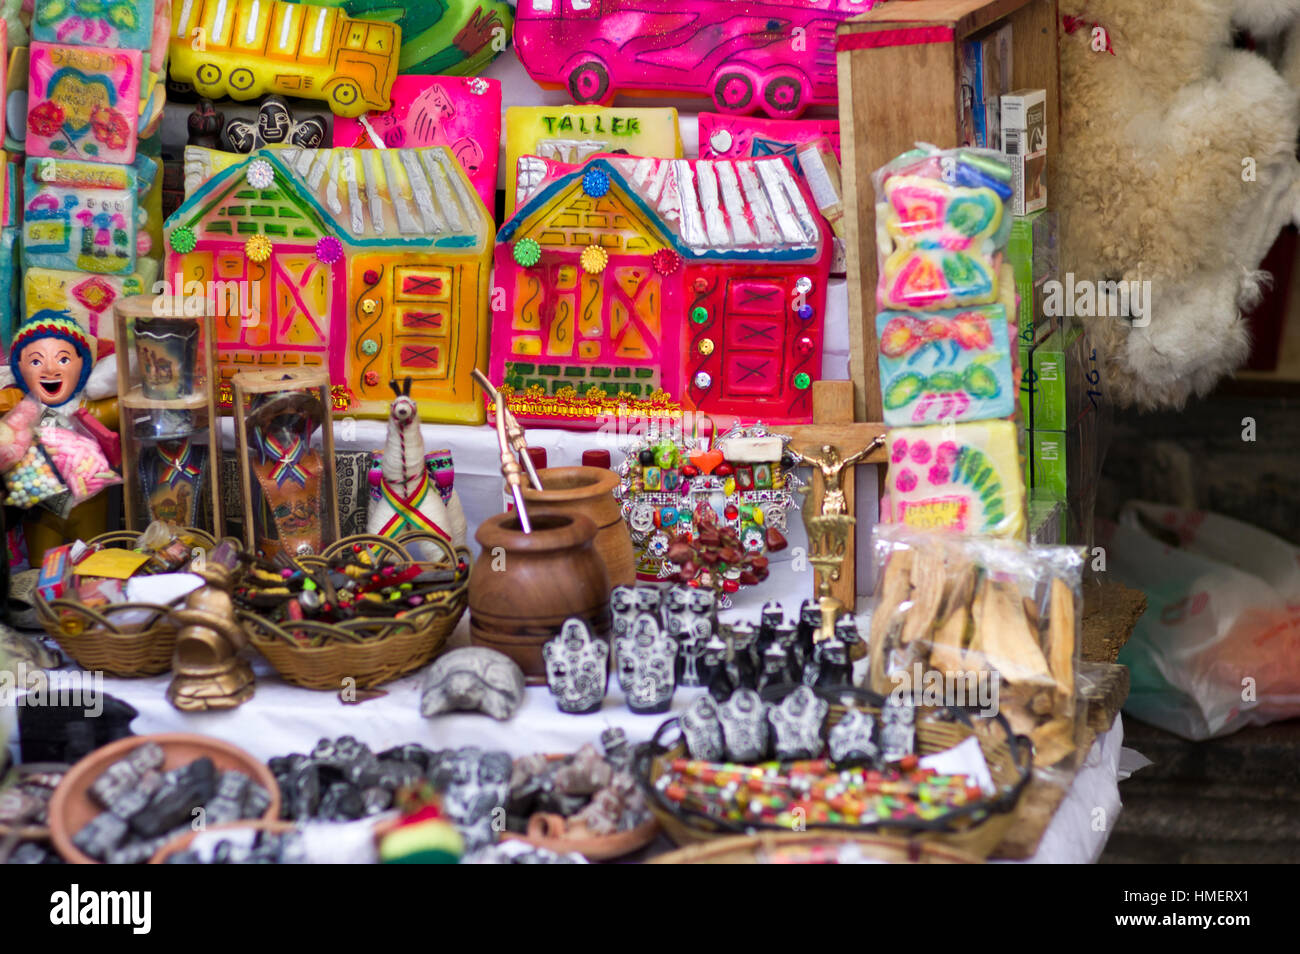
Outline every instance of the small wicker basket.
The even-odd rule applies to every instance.
[[[359,544],[379,553],[378,564],[400,566],[418,563],[428,569],[448,569],[463,563],[466,569],[463,579],[398,619],[355,619],[337,623],[304,620],[293,623],[292,630],[304,637],[301,641],[283,627],[244,609],[238,615],[252,643],[288,683],[316,690],[337,691],[347,684],[359,689],[371,688],[417,671],[437,656],[454,630],[467,605],[470,555],[466,548],[457,548],[431,533],[408,533],[396,540],[373,535],[357,535],[341,539],[318,556],[298,558],[304,566],[325,568],[331,558]],[[441,560],[418,561],[408,549],[416,543],[430,543],[442,552]]]
[[[807,824],[809,831],[825,834],[881,834],[915,840],[939,842],[981,860],[989,856],[1015,821],[1015,810],[1031,776],[1032,748],[1028,738],[1014,735],[1004,717],[980,718],[976,710],[948,708],[918,710],[916,722],[916,747],[919,754],[926,755],[946,750],[974,735],[978,740],[999,794],[979,805],[955,809],[935,821],[916,819],[882,825]],[[640,748],[633,768],[636,779],[645,791],[648,805],[674,844],[685,846],[734,835],[789,831],[772,825],[734,823],[672,804],[659,790],[656,783],[676,758],[688,757],[676,717],[661,724],[650,743]],[[879,719],[881,696],[859,689],[816,690],[831,705],[826,730],[838,723],[847,710],[845,699]],[[669,745],[663,738],[675,728],[680,737]],[[793,687],[777,687],[778,695]],[[765,700],[770,701],[773,694],[764,692]]]
[[[47,601],[37,592],[33,597],[36,616],[48,634],[73,661],[88,671],[101,671],[110,677],[141,678],[159,675],[170,670],[178,627],[166,606],[147,603],[120,603],[97,610],[84,606],[73,599],[61,598]],[[89,546],[134,548],[140,534],[134,531],[112,531],[89,540]],[[186,527],[181,533],[209,552],[217,542],[205,531]],[[142,610],[149,614],[143,621],[123,622],[125,616],[136,616]]]

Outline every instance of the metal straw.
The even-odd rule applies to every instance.
[[[502,397],[497,389],[482,372],[475,368],[471,372],[478,385],[493,399],[497,409],[498,431],[504,419],[505,431],[511,445],[522,462],[532,485],[536,490],[541,491],[543,487],[531,458],[526,452],[527,442],[525,432],[513,414],[506,408]]]

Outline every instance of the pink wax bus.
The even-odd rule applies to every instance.
[[[577,103],[609,104],[616,93],[646,94],[682,92],[711,97],[719,111],[744,114],[761,110],[774,118],[796,118],[808,106],[836,103],[835,29],[840,22],[870,10],[877,0],[789,0],[783,4],[761,0],[519,0],[513,35],[519,58],[534,80],[546,87],[567,89]]]

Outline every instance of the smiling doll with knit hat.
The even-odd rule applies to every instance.
[[[28,508],[24,524],[30,562],[36,566],[47,549],[78,539],[88,539],[104,531],[106,524],[106,497],[99,491],[121,481],[112,468],[121,463],[118,436],[108,428],[116,426],[116,402],[90,401],[85,395],[95,362],[95,342],[69,313],[45,309],[32,314],[14,333],[8,362],[17,392],[8,396],[15,399],[3,422],[13,447],[23,449],[29,464],[36,458],[26,450],[35,446],[49,462],[67,493],[43,497],[38,504]],[[21,486],[10,469],[6,475],[10,503],[30,498],[30,488]]]

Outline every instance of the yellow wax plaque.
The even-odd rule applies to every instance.
[[[511,216],[517,204],[517,167],[520,156],[537,155],[567,163],[580,163],[593,154],[623,150],[629,155],[662,158],[680,158],[684,155],[675,108],[618,108],[589,105],[563,105],[532,107],[509,107],[506,112],[506,214]]]

